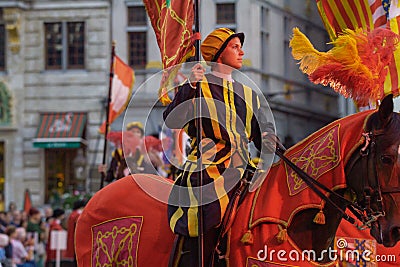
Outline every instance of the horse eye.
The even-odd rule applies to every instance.
[[[393,160],[391,156],[386,155],[382,155],[381,157],[381,161],[384,165],[385,164],[389,165],[393,163]]]

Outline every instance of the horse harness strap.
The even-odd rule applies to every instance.
[[[377,175],[375,166],[376,158],[376,136],[384,134],[383,130],[376,130],[372,132],[364,133],[365,143],[361,149],[359,155],[354,160],[351,165],[351,169],[357,161],[361,160],[363,176],[364,178],[362,188],[363,190],[361,199],[358,199],[361,196],[357,195],[357,202],[362,202],[362,208],[355,207],[354,205],[350,205],[349,208],[352,212],[364,225],[356,227],[363,229],[369,228],[373,222],[377,221],[379,217],[385,216],[382,194],[400,193],[400,187],[396,187],[390,188],[381,186]],[[375,200],[377,209],[374,210],[371,205],[371,200]]]
[[[244,174],[232,197],[232,199],[229,203],[223,218],[220,226],[220,230],[215,250],[214,251],[218,256],[220,260],[224,258],[226,251],[221,251],[218,246],[223,242],[226,234],[232,226],[234,221],[236,217],[237,211],[240,205],[243,201],[248,192],[248,189],[251,183],[252,178],[256,170],[254,167],[248,164]]]
[[[381,187],[381,194],[387,194],[400,193],[400,187]]]

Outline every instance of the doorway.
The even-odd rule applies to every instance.
[[[63,149],[45,149],[45,163],[46,187],[45,202],[47,203],[52,202],[56,205],[58,201],[61,201],[61,196],[65,193],[69,192],[72,193],[76,188],[77,184],[74,175],[73,160],[77,153],[77,149],[69,149],[65,148]]]

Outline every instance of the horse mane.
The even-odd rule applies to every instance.
[[[400,114],[396,112],[391,113],[387,124],[383,125],[382,125],[381,121],[382,121],[381,115],[377,112],[373,114],[372,114],[370,119],[368,121],[366,128],[369,131],[384,128],[389,130],[384,132],[387,134],[387,141],[398,138],[398,132],[400,128]]]

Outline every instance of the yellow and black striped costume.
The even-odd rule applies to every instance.
[[[196,108],[195,92],[188,83],[183,84],[179,89],[173,101],[164,112],[164,121],[169,128],[184,128],[192,140],[192,149],[176,180],[169,199],[168,215],[171,229],[178,234],[193,237],[198,236],[198,220],[199,196],[198,178],[201,171],[203,188],[202,193],[203,204],[202,206],[204,218],[203,223],[205,231],[217,227],[221,221],[235,187],[243,175],[249,160],[248,142],[253,141],[257,149],[261,150],[261,132],[268,131],[273,131],[271,124],[267,122],[260,108],[260,102],[258,96],[252,89],[237,82],[231,82],[207,73],[201,83],[201,108]],[[197,131],[195,117],[201,117],[202,126],[201,151],[201,163],[198,159],[198,149],[196,139]],[[200,111],[202,116],[197,115]]]
[[[138,148],[132,155],[125,157],[122,148],[118,148],[113,151],[110,166],[107,171],[105,179],[106,182],[111,182],[117,180],[126,176],[127,175],[126,170],[129,174],[140,173],[146,173],[157,174],[157,172],[151,163],[145,161],[144,156]]]

